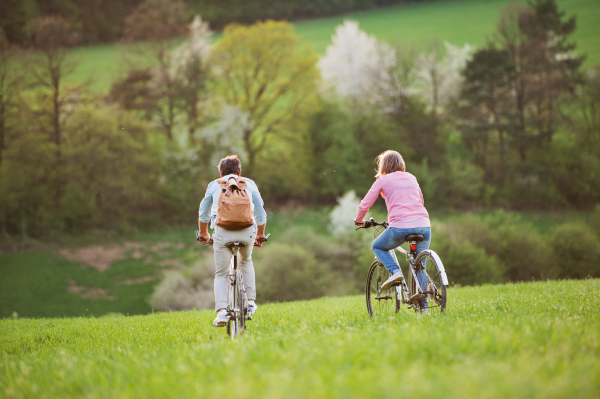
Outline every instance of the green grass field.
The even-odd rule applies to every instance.
[[[114,398],[366,398],[419,397],[454,398],[596,398],[600,396],[600,280],[583,280],[450,288],[447,314],[429,317],[404,309],[396,316],[372,320],[368,318],[362,296],[262,305],[244,336],[233,342],[227,338],[224,330],[211,327],[212,311],[168,313],[129,317],[111,316],[96,318],[0,320],[0,398],[55,398],[59,397]]]
[[[310,42],[318,53],[323,54],[337,26],[345,19],[358,20],[363,30],[389,42],[409,46],[414,44],[417,49],[421,49],[436,38],[458,45],[468,43],[478,46],[484,45],[495,29],[500,10],[510,2],[527,3],[522,0],[513,1],[505,0],[444,0],[413,3],[371,11],[295,23],[297,31],[305,40]],[[107,91],[112,83],[123,69],[123,53],[128,53],[128,47],[107,44],[103,45],[76,49],[72,53],[75,58],[79,60],[79,65],[69,79],[74,82],[88,82],[95,91]],[[600,19],[600,5],[597,0],[561,0],[557,2],[561,9],[566,11],[568,16],[577,15],[578,27],[573,37],[578,45],[578,52],[589,54],[585,65],[592,65],[600,59],[600,29],[598,23]]]
[[[191,225],[184,228],[164,228],[159,230],[125,235],[95,231],[77,236],[69,236],[52,242],[36,243],[28,250],[12,252],[9,244],[3,243],[4,251],[0,251],[0,318],[11,317],[15,311],[19,317],[57,317],[100,316],[111,313],[130,315],[148,314],[153,310],[147,301],[166,271],[175,270],[184,270],[199,262],[209,251],[194,241],[195,226]],[[292,227],[310,227],[320,235],[328,236],[327,225],[331,208],[325,207],[268,210],[267,232],[272,233],[272,243],[278,243],[278,238]],[[547,240],[556,227],[566,222],[587,223],[594,229],[595,214],[587,212],[540,213],[510,213],[514,224],[532,227]],[[432,214],[434,226],[447,221],[449,217],[459,217],[465,213],[453,213],[449,215]],[[378,220],[385,219],[385,209],[374,207],[370,214]],[[496,217],[494,211],[478,215],[483,221]],[[432,249],[439,251],[437,237],[433,236]],[[364,279],[370,262],[364,266]],[[446,254],[440,252],[443,261]]]
[[[184,268],[198,262],[205,253],[204,248],[196,243],[194,234],[195,226],[191,225],[186,228],[174,229],[168,228],[153,232],[143,232],[127,236],[94,234],[72,237],[49,244],[38,243],[42,248],[27,251],[0,253],[0,318],[11,316],[14,312],[23,317],[53,317],[100,316],[111,312],[125,314],[145,314],[152,311],[148,299],[166,271]],[[325,234],[325,223],[328,219],[329,208],[299,209],[269,211],[268,230],[275,238],[290,226],[310,226]]]

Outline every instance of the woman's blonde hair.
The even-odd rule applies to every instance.
[[[402,157],[397,151],[387,150],[379,155],[376,159],[378,171],[375,177],[379,177],[385,174],[389,174],[394,172],[399,171],[405,172],[405,165],[404,161]]]

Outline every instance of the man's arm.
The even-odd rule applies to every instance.
[[[210,214],[212,206],[213,199],[211,191],[211,187],[212,183],[207,187],[207,190],[205,196],[200,204],[199,211],[199,216],[198,220],[199,232],[200,237],[206,240],[207,242],[210,241],[210,235],[208,232],[208,227],[210,220]]]
[[[266,228],[267,216],[266,212],[264,208],[264,204],[257,187],[255,183],[253,188],[252,186],[252,199],[254,207],[254,213],[257,225],[257,233],[255,241],[255,246],[261,247],[264,242],[259,242],[258,239],[266,237],[264,233]]]

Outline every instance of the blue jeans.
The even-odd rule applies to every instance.
[[[416,249],[417,255],[424,250],[429,249],[431,238],[431,230],[429,227],[405,229],[392,227],[389,227],[377,238],[373,241],[372,250],[377,258],[392,275],[401,269],[396,262],[395,258],[392,254],[394,248],[398,247],[405,242],[405,237],[409,234],[423,234],[425,239],[421,242],[416,244]],[[427,290],[427,280],[423,272],[420,269],[417,273],[419,284],[423,290]],[[423,306],[427,307],[427,301],[425,298]],[[424,261],[422,266],[425,266]]]

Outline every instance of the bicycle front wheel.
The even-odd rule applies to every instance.
[[[390,273],[385,268],[378,260],[375,260],[370,267],[367,278],[366,285],[366,301],[368,313],[372,317],[379,317],[387,315],[392,315],[399,311],[400,306],[400,302],[397,295],[396,287],[392,287],[386,290],[381,290],[381,285],[390,277]]]
[[[426,250],[418,254],[414,264],[420,265],[425,260],[424,270],[426,274],[424,283],[421,287],[426,296],[420,303],[421,310],[427,310],[430,312],[444,312],[447,304],[447,284],[444,283],[446,279],[443,265],[439,257],[432,250]],[[414,292],[411,288],[411,296],[416,292],[416,282],[413,281]]]

